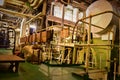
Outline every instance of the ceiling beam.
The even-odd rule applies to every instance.
[[[16,23],[18,23],[14,20],[15,21],[6,19],[1,19],[0,21],[8,22],[9,23],[14,23],[12,24]]]
[[[29,14],[25,14],[18,12],[13,11],[1,8],[0,7],[0,12],[3,12],[4,13],[13,15],[17,17],[21,17],[26,18],[24,17],[34,18],[35,16]],[[39,16],[39,19],[41,19],[43,18]]]
[[[26,3],[21,1],[15,0],[7,0],[4,2],[11,4],[24,7],[28,7],[24,4]]]
[[[72,6],[76,7],[83,11],[85,11],[86,10],[88,6],[86,6],[84,2],[78,3],[80,2],[74,1],[73,0]]]
[[[28,21],[25,23],[27,24],[34,20],[35,19],[41,16],[44,16],[41,12],[39,13],[33,18],[32,18]]]

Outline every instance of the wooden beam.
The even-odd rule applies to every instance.
[[[1,8],[0,7],[0,12],[2,12],[16,16],[21,17],[27,17],[34,18],[35,16],[27,14],[25,14],[13,11]],[[40,20],[41,19],[43,18],[39,16]]]
[[[46,11],[47,5],[47,0],[44,0],[43,4],[42,13],[42,14],[46,15]]]
[[[39,13],[34,17],[30,19],[30,20],[26,22],[26,24],[30,23],[30,22],[39,17],[43,16],[43,14],[41,12]]]
[[[0,21],[2,21],[10,23],[18,23],[14,20],[10,20],[6,19],[1,19]]]
[[[88,6],[84,4],[84,2],[79,3],[75,1],[73,1],[72,6],[75,7],[79,8],[81,11],[85,11],[86,10]]]
[[[7,0],[4,2],[11,4],[24,7],[28,7],[25,5],[25,2],[16,0]]]

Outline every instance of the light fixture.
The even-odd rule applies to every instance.
[[[0,0],[0,6],[3,6],[4,4],[4,0]]]

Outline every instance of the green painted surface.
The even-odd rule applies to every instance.
[[[96,58],[97,58],[97,67],[100,68],[101,65],[101,68],[105,68],[107,65],[109,69],[110,64],[109,63],[106,63],[106,61],[107,59],[110,59],[110,50],[108,50],[108,46],[95,46],[93,47],[96,53]],[[108,44],[108,41],[105,41],[105,40],[104,41],[98,38],[94,39],[94,44]],[[101,59],[100,58],[101,58]],[[100,61],[101,60],[101,61]]]
[[[10,49],[0,48],[0,55],[3,54],[12,54],[12,49]]]
[[[0,80],[85,80],[83,79],[82,78],[78,76],[72,75],[72,71],[76,70],[74,68],[70,68],[69,70],[69,68],[59,67],[49,67],[50,72],[50,74],[46,65],[41,65],[43,64],[39,65],[33,64],[26,62],[25,63],[21,63],[19,68],[19,72],[17,73],[12,72],[8,72],[7,69],[3,70],[0,70]],[[42,69],[40,71],[40,65]],[[0,69],[2,69],[1,67]]]
[[[5,70],[4,71],[0,71],[0,80],[49,80],[47,76],[46,76],[37,69],[39,69],[38,65],[34,65],[30,63],[24,62],[26,63],[21,63],[19,68],[19,72],[17,73],[9,72]]]

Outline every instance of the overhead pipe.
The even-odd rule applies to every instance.
[[[31,7],[33,7],[37,5],[39,3],[37,2],[42,0],[35,0],[33,2],[33,3],[30,4]]]
[[[27,1],[31,4],[30,5],[33,9],[37,9],[43,1],[44,0],[29,0]]]
[[[5,0],[5,2],[15,2],[19,4],[25,4],[25,2],[17,0]]]
[[[29,3],[33,3],[34,0],[28,0]]]
[[[25,5],[25,2],[24,1],[16,0],[8,0],[12,2],[12,1],[20,4]]]
[[[31,21],[39,17],[40,16],[45,16],[41,13],[42,12],[38,13],[35,17],[30,19],[30,20],[25,23],[27,24],[31,22]]]
[[[46,12],[46,4],[47,6],[46,1],[48,0],[44,0],[43,7],[43,8],[42,12],[38,13],[35,17],[30,19],[30,20],[26,22],[26,24],[30,23],[30,22],[39,17],[41,17],[45,16]],[[41,1],[42,1],[43,0],[41,0]]]
[[[16,5],[20,6],[27,7],[25,4],[25,2],[14,0],[6,0],[5,2]]]
[[[39,0],[38,4],[34,7],[33,8],[33,9],[37,9],[43,2],[43,0]]]
[[[1,8],[0,9],[1,12],[6,12],[4,13],[10,14],[16,16],[23,17],[27,17],[34,18],[35,16],[27,14],[25,14],[13,11]],[[39,16],[38,18],[41,19],[43,18]]]
[[[44,15],[46,15],[47,4],[47,0],[44,0],[43,2],[42,13]]]

